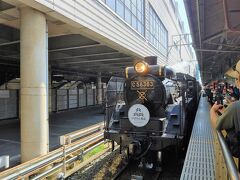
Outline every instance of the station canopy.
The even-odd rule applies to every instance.
[[[193,40],[193,47],[195,48],[197,57],[199,63],[202,80],[203,82],[207,82],[213,80],[220,79],[224,79],[224,73],[237,62],[240,58],[240,23],[239,19],[240,15],[240,5],[239,0],[184,0],[192,36]]]
[[[103,77],[109,77],[109,76],[123,73],[125,67],[133,64],[133,57],[128,54],[116,50],[113,46],[100,43],[100,42],[93,38],[91,38],[81,34],[81,28],[76,28],[65,23],[49,15],[46,15],[48,26],[48,49],[49,66],[51,70],[53,78],[63,76],[70,80],[85,80],[90,77],[90,81],[97,76],[100,71]],[[21,6],[21,4],[15,6],[7,3],[4,1],[0,0],[0,66],[1,76],[2,78],[0,84],[4,81],[19,77],[20,55],[20,18],[18,6]],[[20,1],[10,1],[16,3]]]

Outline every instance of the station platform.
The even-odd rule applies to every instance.
[[[49,119],[49,145],[50,151],[59,147],[60,140],[59,139],[60,136],[69,133],[86,127],[104,121],[104,114],[101,112],[102,110],[101,106],[90,106],[84,108],[66,111],[55,113],[50,115]],[[16,118],[11,120],[0,120],[0,156],[6,155],[10,155],[10,166],[17,164],[20,160],[20,122]]]
[[[181,180],[188,180],[201,179],[214,180],[216,179],[215,174],[215,165],[214,142],[214,137],[211,126],[210,121],[209,107],[209,103],[207,102],[207,98],[203,97],[201,97],[199,104],[192,131],[191,137],[189,143],[187,152],[181,176]]]

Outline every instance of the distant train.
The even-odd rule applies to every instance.
[[[133,67],[127,67],[125,71],[125,78],[116,77],[112,77],[107,85],[106,100],[106,109],[105,130],[104,134],[105,138],[113,141],[120,145],[121,148],[127,148],[129,153],[133,158],[141,160],[147,165],[151,167],[155,166],[158,167],[161,163],[161,153],[163,149],[169,146],[182,146],[186,144],[186,140],[189,136],[195,113],[197,109],[200,91],[200,87],[196,79],[188,75],[180,73],[175,74],[171,68],[165,67],[158,65],[150,65],[144,61],[140,61]]]

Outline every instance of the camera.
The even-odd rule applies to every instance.
[[[222,104],[223,106],[223,100],[224,98],[222,94],[223,92],[223,87],[219,85],[218,84],[215,98],[215,101],[217,101],[217,104]]]

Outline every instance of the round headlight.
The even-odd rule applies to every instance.
[[[145,62],[144,61],[136,63],[134,67],[136,72],[139,73],[146,73],[147,72],[149,67],[148,68],[148,64]]]

